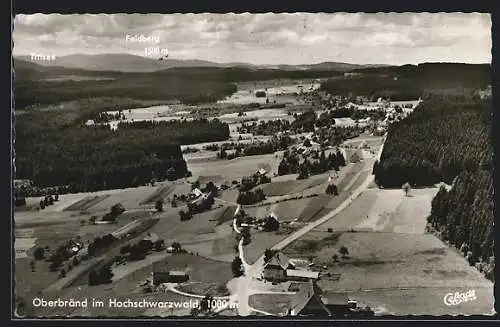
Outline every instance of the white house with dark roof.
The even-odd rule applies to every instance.
[[[190,193],[190,198],[192,199],[196,199],[200,197],[200,196],[204,194],[203,193],[199,188],[194,188]]]
[[[302,265],[295,260],[291,259],[283,253],[278,251],[266,264],[263,271],[263,278],[270,281],[305,281],[303,282],[319,279],[320,273],[316,271],[312,271],[307,269],[296,269]]]
[[[258,169],[255,173],[258,176],[262,176],[267,174],[267,170],[263,168]]]

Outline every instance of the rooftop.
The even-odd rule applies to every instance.
[[[321,299],[324,304],[327,305],[347,305],[349,300],[347,294],[345,293],[336,293],[326,292],[321,295]]]
[[[289,269],[286,271],[287,276],[292,277],[297,277],[306,278],[315,279],[319,278],[319,272],[307,270]]]
[[[290,261],[290,260],[286,255],[281,252],[277,252],[270,261],[266,264],[265,268],[272,266],[278,266],[285,270],[293,266]]]

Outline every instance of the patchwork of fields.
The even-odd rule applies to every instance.
[[[469,265],[465,259],[433,235],[425,233],[426,219],[430,212],[430,203],[438,188],[412,190],[407,198],[401,190],[388,190],[370,189],[361,194],[353,203],[331,220],[319,226],[290,245],[283,251],[291,257],[306,259],[311,258],[324,277],[317,284],[326,291],[347,291],[351,298],[390,314],[402,315],[406,314],[489,314],[493,306],[492,283],[484,278],[481,273]],[[464,292],[470,289],[474,289],[483,296],[478,300],[463,304],[459,308],[446,306],[443,301],[444,294],[460,290]],[[417,303],[428,303],[416,313],[411,306]],[[342,256],[339,251],[342,246],[348,248],[348,255]],[[331,278],[327,276],[340,276],[340,278]],[[411,301],[405,298],[411,294]],[[339,261],[335,261],[335,254]]]

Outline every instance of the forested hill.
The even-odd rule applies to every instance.
[[[440,233],[442,238],[463,251],[472,265],[480,261],[479,266],[485,273],[488,278],[493,279],[494,253],[493,178],[492,113],[492,100],[482,100],[476,95],[468,95],[462,92],[461,96],[455,95],[431,95],[406,119],[391,126],[379,164],[374,167],[375,177],[380,186],[389,187],[400,187],[405,181],[414,186],[429,186],[442,181],[454,185],[448,192],[443,186],[432,202],[432,213],[428,220],[431,226]]]
[[[358,75],[345,79],[332,79],[321,84],[321,89],[331,94],[372,96],[375,99],[379,97],[390,98],[395,101],[417,99],[428,90],[464,88],[485,88],[491,84],[491,66],[487,64],[436,63],[426,63],[417,65],[409,65],[386,67],[367,68],[352,71]]]

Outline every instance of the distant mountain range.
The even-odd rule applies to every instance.
[[[16,64],[25,65],[21,61],[40,65],[46,67],[59,67],[75,69],[82,69],[92,71],[138,72],[154,72],[172,68],[193,67],[202,67],[223,68],[238,67],[250,69],[274,69],[290,71],[305,70],[317,70],[348,71],[356,69],[375,67],[385,67],[389,65],[363,65],[335,62],[324,62],[315,64],[301,65],[257,65],[246,63],[219,63],[202,60],[183,60],[166,58],[162,60],[158,58],[150,58],[128,54],[102,54],[94,55],[76,54],[56,58],[55,60],[37,61],[32,61],[30,56],[15,56]],[[36,67],[30,65],[32,69]]]

